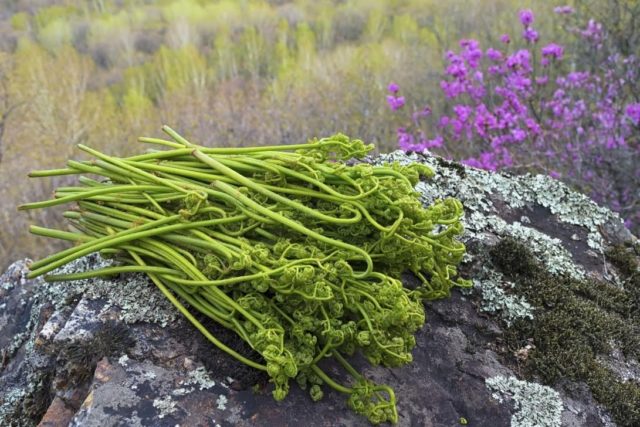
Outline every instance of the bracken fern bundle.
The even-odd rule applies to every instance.
[[[397,420],[396,401],[392,388],[371,382],[353,368],[345,357],[360,351],[372,365],[399,366],[411,362],[416,332],[426,321],[422,300],[446,297],[453,285],[468,286],[468,282],[458,279],[456,268],[466,249],[456,238],[461,232],[462,205],[451,197],[423,208],[414,186],[421,177],[429,178],[434,172],[421,164],[375,166],[357,161],[346,164],[346,160],[363,158],[373,147],[341,135],[297,145],[232,148],[208,148],[192,144],[168,127],[163,128],[173,140],[141,138],[142,142],[162,145],[166,148],[127,158],[112,157],[80,144],[80,149],[95,157],[89,161],[69,161],[66,168],[31,173],[33,177],[79,174],[79,186],[58,188],[52,200],[24,205],[20,209],[43,208],[73,202],[76,206],[63,214],[73,224],[73,232],[31,226],[31,233],[71,241],[78,244],[32,264],[30,278],[45,274],[48,281],[74,280],[130,272],[145,272],[165,296],[217,347],[253,368],[266,371],[274,385],[273,397],[281,401],[288,393],[290,380],[295,379],[316,400],[321,399],[323,383],[348,395],[348,406],[374,423]],[[217,339],[192,314],[197,311],[236,333],[262,357],[253,361]],[[75,274],[47,274],[80,257],[98,251],[119,261],[115,266]],[[352,378],[347,386],[340,383],[320,368],[322,360],[332,356]],[[399,278],[405,270],[414,273],[423,283],[414,289],[405,288]]]

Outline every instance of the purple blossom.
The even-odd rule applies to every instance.
[[[495,61],[499,61],[501,60],[503,56],[501,52],[497,50],[492,48],[488,48],[486,52],[486,55],[490,60]]]
[[[511,133],[515,142],[521,142],[526,139],[527,135],[525,131],[520,128],[515,128],[511,130]]]
[[[580,32],[583,37],[587,39],[590,39],[595,41],[599,41],[603,35],[602,24],[592,19],[589,19],[588,23],[586,28]]]
[[[463,79],[467,75],[468,71],[466,66],[465,61],[462,57],[454,54],[455,55],[447,55],[450,63],[446,70],[447,74],[448,74],[459,79]]]
[[[534,18],[532,11],[521,11],[520,21],[524,26],[523,38],[529,43],[528,47],[509,54],[491,47],[481,52],[477,39],[460,40],[459,51],[447,51],[445,72],[440,83],[446,111],[451,111],[450,115],[435,115],[429,109],[413,112],[407,128],[397,128],[399,146],[406,150],[417,151],[447,148],[447,152],[468,158],[462,163],[490,170],[508,168],[515,164],[526,164],[588,192],[597,201],[620,211],[636,225],[640,225],[640,214],[629,210],[640,186],[640,135],[640,104],[628,88],[640,81],[640,59],[615,54],[598,56],[602,62],[587,71],[581,70],[579,65],[569,72],[560,60],[564,57],[564,47],[553,42],[541,48],[540,67],[533,68],[534,44],[541,38],[532,26]],[[579,33],[583,38],[577,42],[590,47],[596,42],[598,48],[608,47],[602,25],[592,20]],[[387,101],[394,111],[404,106],[404,99],[390,88]],[[555,12],[562,15],[573,13],[571,6],[556,7]],[[620,172],[611,172],[612,165],[626,168]],[[510,43],[509,35],[500,36],[501,43]],[[427,136],[426,128],[434,132]]]
[[[405,128],[398,128],[396,132],[398,143],[401,149],[407,151],[411,150],[414,145],[414,138],[411,133],[407,132]]]
[[[502,150],[501,154],[502,156],[500,160],[501,162],[502,167],[506,167],[507,168],[513,166],[513,159],[509,151],[509,150],[504,149],[506,150]]]
[[[407,132],[405,128],[398,128],[397,131],[398,142],[401,149],[405,151],[409,151],[422,152],[428,149],[436,148],[440,148],[444,145],[444,140],[442,136],[437,136],[432,139],[427,139],[421,131],[419,140],[420,142],[416,143],[414,137],[411,133]]]
[[[492,65],[488,67],[487,70],[490,75],[496,75],[501,74],[503,70],[502,69],[501,67],[494,65]]]
[[[488,132],[496,128],[498,122],[495,116],[492,114],[484,103],[480,103],[476,108],[475,115],[475,129],[479,136],[486,137],[487,133]]]
[[[571,6],[567,5],[563,6],[559,6],[553,9],[554,13],[561,15],[567,15],[572,14],[576,11]]]
[[[633,103],[626,106],[625,113],[631,120],[636,126],[640,125],[640,103]]]
[[[533,23],[534,19],[534,15],[532,11],[528,9],[524,9],[526,10],[522,10],[519,12],[520,22],[521,22],[523,26],[527,27],[531,25]]]
[[[510,42],[510,36],[507,34],[502,34],[500,37],[500,41],[505,44],[509,44]]]
[[[536,78],[536,83],[539,85],[545,85],[548,81],[548,76],[544,75]]]
[[[479,47],[479,41],[472,39],[465,39],[460,41],[460,45],[463,49],[461,56],[468,63],[470,67],[474,69],[478,67],[483,54],[482,50]]]
[[[399,91],[399,87],[396,83],[392,82],[388,85],[387,90],[390,92],[394,94],[395,94]]]
[[[459,43],[460,47],[468,49],[478,49],[479,47],[479,43],[477,40],[473,39],[461,39]]]
[[[536,43],[539,39],[539,35],[537,31],[531,27],[526,27],[523,31],[522,35],[525,40],[530,43]]]
[[[611,150],[624,146],[625,142],[623,138],[617,138],[614,136],[608,136],[605,140],[605,147],[607,150]]]
[[[469,166],[487,170],[493,171],[497,170],[498,166],[494,153],[488,152],[482,152],[478,157],[466,159],[460,162]]]
[[[571,85],[575,86],[579,86],[585,84],[590,78],[590,74],[587,72],[572,72],[567,75],[566,81]]]
[[[432,111],[430,107],[426,106],[422,109],[422,110],[414,112],[412,116],[413,121],[417,123],[421,118],[425,118],[431,115]]]
[[[456,105],[452,108],[456,114],[458,118],[461,122],[465,122],[470,116],[472,112],[472,108],[470,106],[464,105]]]
[[[555,43],[551,43],[541,49],[541,52],[543,56],[548,57],[552,57],[559,60],[563,57],[564,52],[564,48],[561,46]]]
[[[436,137],[435,138],[426,140],[424,144],[427,149],[436,148],[441,148],[444,144],[444,138],[440,135]]]
[[[531,71],[531,54],[528,50],[522,49],[517,51],[508,57],[506,63],[507,67],[516,70],[522,70],[526,72]]]
[[[387,98],[387,102],[390,107],[393,111],[396,111],[401,108],[405,105],[405,99],[403,96],[397,97],[392,95],[388,95]]]
[[[530,133],[534,135],[538,135],[540,134],[542,129],[541,128],[537,121],[533,118],[530,117],[525,119],[525,124]]]
[[[452,118],[449,122],[449,126],[453,135],[454,139],[460,139],[461,136],[465,127],[463,122],[460,120],[456,118]]]
[[[507,77],[507,82],[509,85],[509,87],[518,92],[525,92],[530,88],[532,83],[530,78],[524,76],[520,74],[514,73]],[[514,96],[510,93],[509,96],[511,98]],[[510,99],[511,102],[515,101],[515,99]]]
[[[450,82],[446,81],[441,81],[440,84],[441,88],[447,97],[448,98],[454,98],[461,94],[465,91],[465,87],[461,82],[457,81]]]

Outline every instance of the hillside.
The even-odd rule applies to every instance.
[[[222,146],[300,142],[341,131],[375,144],[381,152],[395,148],[397,117],[388,113],[385,86],[393,79],[411,94],[406,101],[418,109],[423,101],[435,98],[445,51],[456,44],[458,39],[472,37],[491,43],[503,32],[519,32],[513,17],[524,3],[505,0],[481,2],[416,0],[390,1],[203,1],[189,0],[141,1],[89,1],[13,0],[0,4],[0,185],[2,232],[0,236],[0,267],[21,256],[40,256],[54,248],[37,244],[23,233],[28,223],[56,224],[51,217],[16,215],[15,206],[28,200],[46,198],[54,186],[25,181],[28,170],[62,167],[78,142],[109,152],[124,154],[134,151],[136,137],[156,135],[162,124],[169,124],[201,144]],[[559,32],[556,21],[550,20],[544,26],[549,36]],[[552,15],[551,6],[536,6],[541,13]]]

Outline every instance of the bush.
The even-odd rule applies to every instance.
[[[638,85],[640,70],[638,58],[619,54],[606,42],[609,33],[593,19],[583,26],[566,26],[578,37],[574,46],[579,53],[590,50],[603,59],[598,65],[575,70],[576,62],[559,43],[540,44],[540,36],[534,27],[535,17],[531,10],[522,10],[519,16],[522,28],[521,38],[513,38],[507,34],[500,36],[501,46],[482,49],[477,39],[460,40],[460,51],[447,51],[444,77],[441,82],[443,112],[435,115],[428,106],[412,114],[406,125],[397,129],[398,143],[403,150],[433,150],[461,159],[467,165],[490,170],[507,169],[519,172],[543,172],[562,180],[589,194],[598,202],[609,206],[626,218],[626,224],[637,231],[640,224],[637,190],[640,186],[640,109]],[[387,101],[392,111],[405,110],[405,98],[400,94],[398,85],[391,84]],[[567,6],[556,8],[556,14],[570,17],[574,9]]]

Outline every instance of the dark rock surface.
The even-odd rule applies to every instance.
[[[266,378],[223,354],[159,297],[153,285],[140,277],[128,276],[92,283],[45,284],[41,279],[26,280],[29,261],[17,261],[0,278],[0,425],[7,426],[340,426],[368,425],[366,420],[347,410],[343,394],[327,391],[322,401],[313,403],[307,393],[292,385],[290,395],[280,404],[272,399]],[[413,364],[400,368],[371,367],[356,358],[354,364],[370,378],[393,386],[398,397],[399,426],[602,426],[615,425],[605,409],[598,404],[585,384],[567,379],[549,387],[526,382],[516,359],[526,358],[529,348],[509,349],[503,337],[511,321],[528,318],[527,303],[510,297],[509,285],[486,260],[487,250],[508,235],[523,240],[550,271],[581,277],[597,277],[615,284],[619,275],[603,255],[606,246],[637,243],[612,214],[551,180],[536,177],[514,178],[467,169],[431,158],[395,154],[384,156],[383,160],[424,161],[437,169],[436,179],[418,187],[426,200],[451,194],[463,200],[467,214],[465,239],[470,256],[463,268],[467,277],[478,279],[472,292],[454,291],[451,298],[427,303],[427,324],[418,335]],[[616,359],[630,381],[638,381],[638,362],[618,354]],[[224,330],[208,324],[224,342],[239,341]],[[72,267],[76,269],[91,268],[102,261],[90,257]]]

